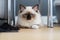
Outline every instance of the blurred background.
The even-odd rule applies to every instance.
[[[48,0],[0,0],[0,25],[4,23],[4,22],[8,22],[7,23],[15,25],[16,24],[17,14],[17,13],[19,9],[19,4],[22,4],[26,6],[32,6],[36,4],[39,4],[41,6],[39,7],[42,17],[42,21],[44,25],[47,25],[47,21],[48,9],[49,8],[48,5]],[[53,0],[53,23],[56,24],[60,23],[60,17],[59,19],[60,13],[60,0]],[[5,20],[2,20],[3,19]]]

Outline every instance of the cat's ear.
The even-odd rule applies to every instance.
[[[33,9],[37,12],[39,9],[39,5],[37,4],[33,6],[32,9]]]
[[[20,12],[21,12],[25,9],[27,8],[23,5],[21,3],[19,6]]]

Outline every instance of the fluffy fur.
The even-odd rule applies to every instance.
[[[40,11],[36,9],[35,11],[35,8],[37,7],[33,8],[31,6],[27,6],[24,10],[23,6],[24,7],[23,5],[22,9],[20,9],[18,13],[18,18],[17,25],[21,25],[23,27],[29,27],[34,28],[38,28],[42,26],[41,15],[41,13],[39,12]],[[26,20],[26,18],[21,17],[28,12],[30,12],[30,13],[35,15],[35,17],[32,17],[31,20]],[[22,10],[22,13],[21,11]],[[36,11],[37,10],[37,12]]]

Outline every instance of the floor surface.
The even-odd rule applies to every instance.
[[[0,40],[60,40],[60,27],[56,27],[52,28],[42,27],[44,28],[36,29],[22,29],[18,31],[20,32],[12,32],[0,33]]]

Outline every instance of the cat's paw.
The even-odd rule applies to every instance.
[[[38,29],[40,27],[37,25],[32,25],[33,30],[34,29]]]

